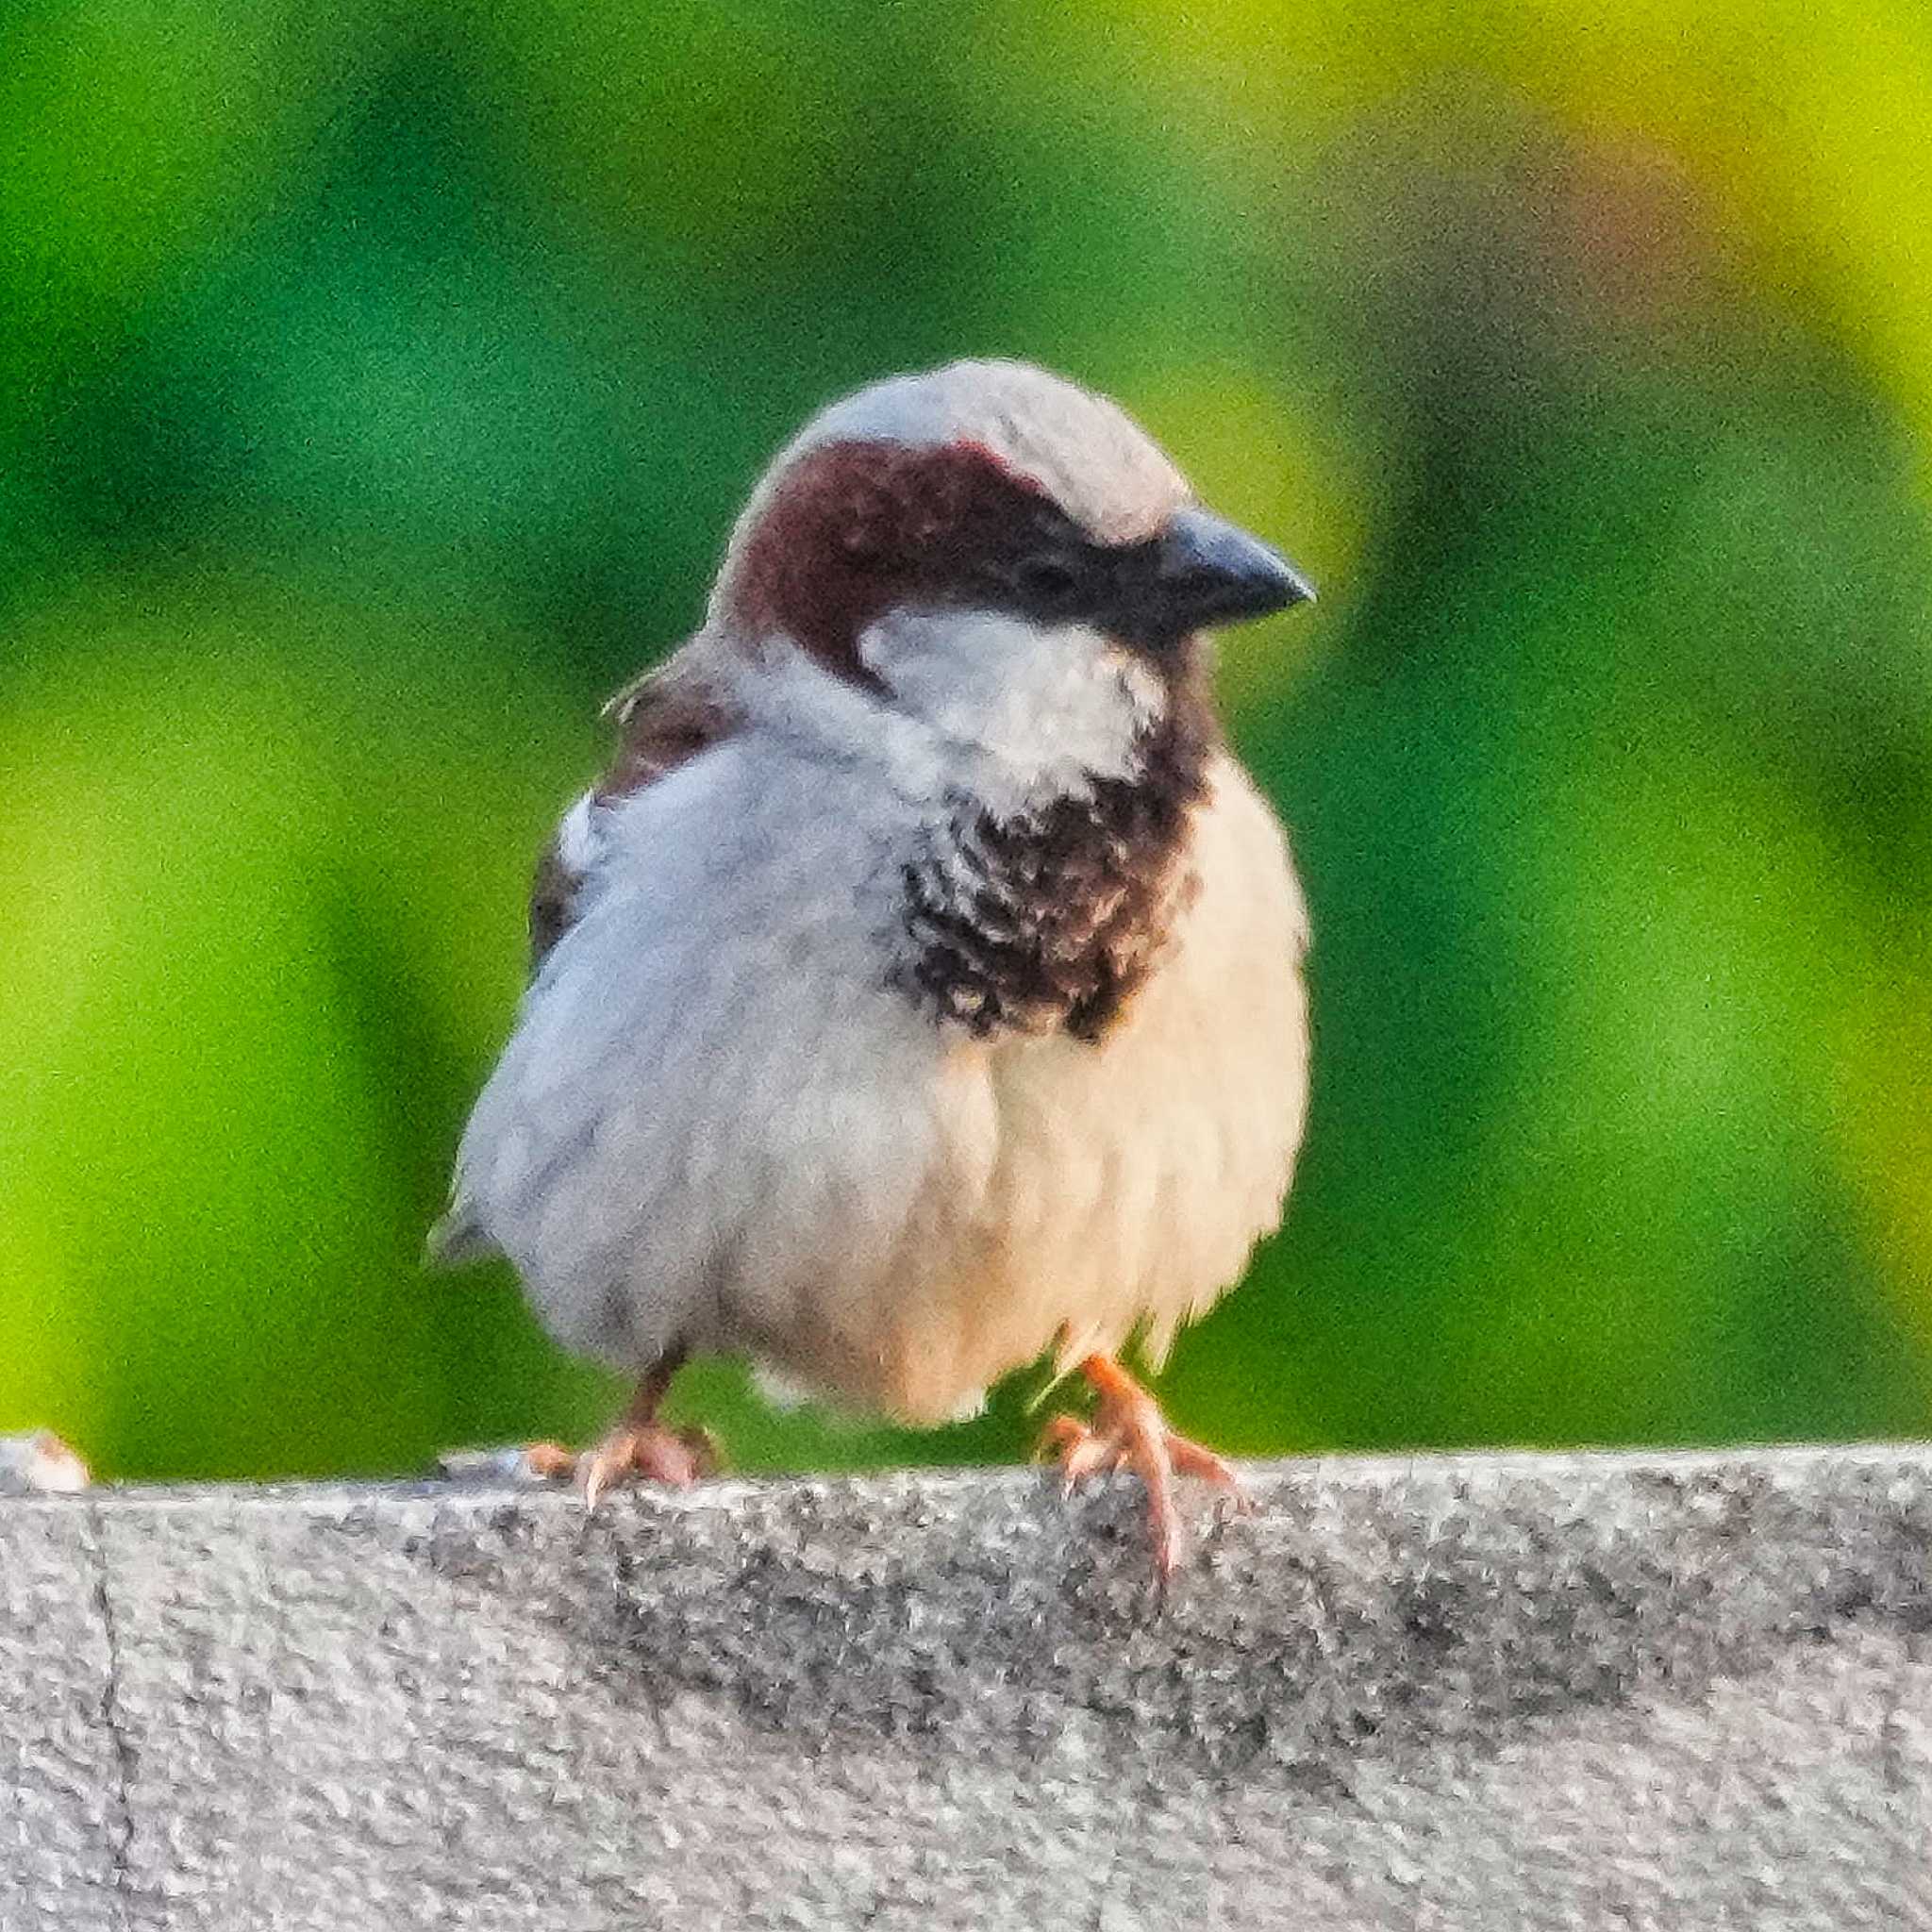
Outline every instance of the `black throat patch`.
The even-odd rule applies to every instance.
[[[1217,730],[1206,700],[1176,690],[1164,719],[1145,736],[1134,776],[1094,779],[1091,789],[1011,818],[996,818],[970,797],[956,795],[903,874],[902,912],[891,981],[940,1022],[958,1024],[976,1038],[1062,1031],[1086,1041],[1101,1041],[1155,967],[1176,919],[1196,888],[1187,851],[1193,810],[1203,796]]]

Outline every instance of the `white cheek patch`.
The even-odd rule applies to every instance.
[[[1158,674],[1099,631],[1081,624],[1045,627],[1001,612],[891,612],[868,628],[858,641],[861,659],[891,691],[894,705],[952,742],[985,756],[1023,792],[1078,789],[1091,777],[1127,775],[1134,768],[1139,742],[1163,711],[1167,696]]]

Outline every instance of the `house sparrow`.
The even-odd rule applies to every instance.
[[[830,1401],[927,1425],[972,1413],[993,1380],[1050,1351],[1097,1394],[1091,1424],[1063,1418],[1048,1431],[1068,1480],[1124,1465],[1144,1479],[1161,1574],[1180,1551],[1175,1471],[1235,1486],[1220,1458],[1174,1435],[1117,1357],[1137,1333],[1154,1358],[1239,1276],[1256,1240],[1277,1224],[1306,1116],[1305,909],[1279,825],[1226,746],[1211,704],[1206,629],[1310,599],[1311,587],[1272,549],[1198,507],[1174,463],[1114,403],[1027,365],[982,360],[880,382],[824,409],[773,463],[740,518],[698,634],[612,702],[620,743],[609,774],[571,807],[539,867],[531,910],[532,974],[513,1034],[462,1138],[451,1208],[432,1239],[442,1257],[507,1254],[554,1336],[641,1375],[625,1418],[586,1457],[545,1449],[540,1467],[576,1471],[591,1500],[625,1474],[688,1483],[699,1470],[697,1443],[659,1420],[660,1398],[688,1352],[733,1351]]]

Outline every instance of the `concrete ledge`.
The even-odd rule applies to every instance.
[[[1575,1457],[1315,1463],[1254,1471],[1259,1514],[1211,1528],[1164,1606],[1148,1586],[1137,1492],[1124,1481],[1070,1506],[1032,1472],[704,1487],[681,1498],[623,1494],[588,1521],[567,1495],[456,1487],[99,1493],[0,1501],[0,1925],[14,1929],[541,1927],[546,1932],[708,1926],[1472,1928],[1932,1928],[1932,1451],[1920,1447],[1687,1457]]]

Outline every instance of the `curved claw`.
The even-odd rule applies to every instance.
[[[1126,1450],[1110,1436],[1093,1428],[1069,1414],[1053,1417],[1043,1433],[1036,1454],[1059,1464],[1063,1495],[1070,1495],[1076,1485],[1090,1476],[1123,1467]]]
[[[1040,1451],[1060,1462],[1064,1493],[1090,1476],[1110,1470],[1130,1469],[1141,1476],[1147,1492],[1150,1529],[1158,1575],[1165,1585],[1178,1566],[1186,1540],[1174,1495],[1174,1476],[1177,1474],[1202,1478],[1228,1493],[1237,1511],[1246,1513],[1254,1507],[1233,1469],[1212,1452],[1170,1430],[1152,1397],[1107,1357],[1092,1357],[1081,1368],[1099,1396],[1092,1424],[1065,1415],[1053,1418],[1041,1437]]]
[[[577,1458],[575,1473],[581,1488],[587,1510],[594,1510],[601,1497],[614,1485],[636,1479],[658,1482],[675,1488],[689,1488],[710,1467],[709,1441],[698,1431],[682,1432],[656,1421],[644,1424],[624,1424],[601,1441],[591,1452]]]

